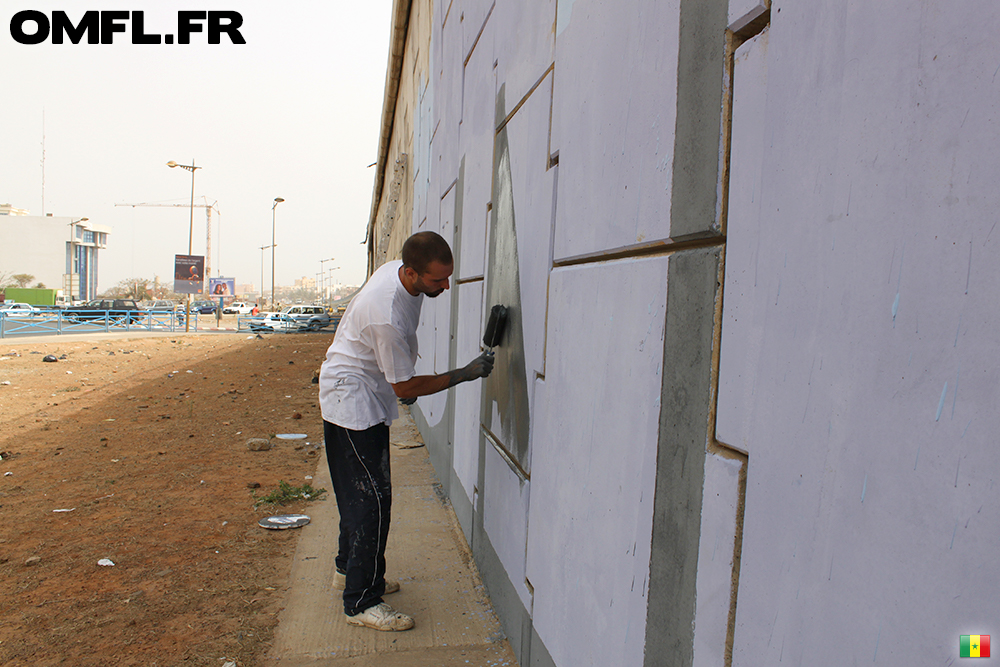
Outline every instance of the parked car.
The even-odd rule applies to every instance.
[[[295,305],[284,309],[281,314],[290,318],[298,323],[301,329],[306,329],[310,331],[317,331],[326,327],[331,323],[331,319],[329,315],[322,306],[314,305]]]
[[[11,302],[0,305],[0,313],[7,317],[28,317],[42,314],[41,310],[29,304],[18,302]]]
[[[134,323],[141,322],[145,317],[145,312],[139,308],[134,299],[96,299],[79,306],[75,306],[64,309],[65,317],[78,321],[82,321],[103,319],[106,313],[111,321],[117,323],[129,322]]]
[[[197,301],[191,304],[191,311],[203,314],[214,314],[218,308],[218,304],[214,302],[205,300],[206,301]]]
[[[234,302],[223,308],[223,314],[232,314],[245,315],[250,314],[254,308],[253,304],[242,302]]]
[[[168,316],[172,313],[179,321],[183,322],[185,314],[183,307],[175,302],[170,300],[155,300],[146,310],[150,313],[158,320],[166,320]]]
[[[275,333],[275,332],[286,333],[300,331],[302,327],[299,322],[283,313],[264,313],[259,316],[251,318],[249,325],[251,331],[260,333],[264,332]]]

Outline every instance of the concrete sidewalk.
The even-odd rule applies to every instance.
[[[280,614],[274,645],[265,663],[270,667],[517,667],[517,662],[497,621],[452,508],[438,493],[428,455],[407,409],[400,407],[401,416],[390,429],[393,494],[392,526],[387,549],[387,575],[400,581],[402,590],[385,598],[389,604],[414,618],[416,628],[405,632],[381,632],[345,624],[341,595],[331,589],[339,519],[325,456],[321,458],[312,485],[329,490],[327,500],[311,504],[306,511],[313,521],[301,530],[291,572],[284,610]]]

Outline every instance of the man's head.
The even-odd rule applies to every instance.
[[[418,232],[408,238],[402,249],[403,272],[405,277],[404,285],[411,294],[425,294],[430,297],[436,297],[449,287],[449,279],[453,272],[453,256],[450,248],[444,238],[433,232]]]

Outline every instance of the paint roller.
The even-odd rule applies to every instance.
[[[490,315],[485,330],[483,342],[489,354],[493,354],[493,348],[499,345],[502,339],[507,321],[508,309],[502,305],[494,305],[491,310]]]

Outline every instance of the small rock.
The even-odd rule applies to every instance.
[[[58,358],[56,356],[49,354],[51,355],[45,355],[42,360],[43,362],[47,362],[51,363],[54,362],[58,362]]]
[[[252,489],[257,489],[261,487],[261,484],[258,482],[251,482],[247,484],[247,488]]]
[[[38,564],[42,559],[38,556],[33,556],[28,558],[25,562],[25,566],[32,566]]]
[[[296,412],[292,414],[292,419],[297,419],[295,420],[302,419],[302,417],[301,413]]]
[[[98,561],[97,565],[104,567],[112,567],[116,564],[109,559],[103,558]]]
[[[267,451],[271,449],[271,443],[269,439],[265,438],[251,438],[246,441],[247,448],[251,451]]]

